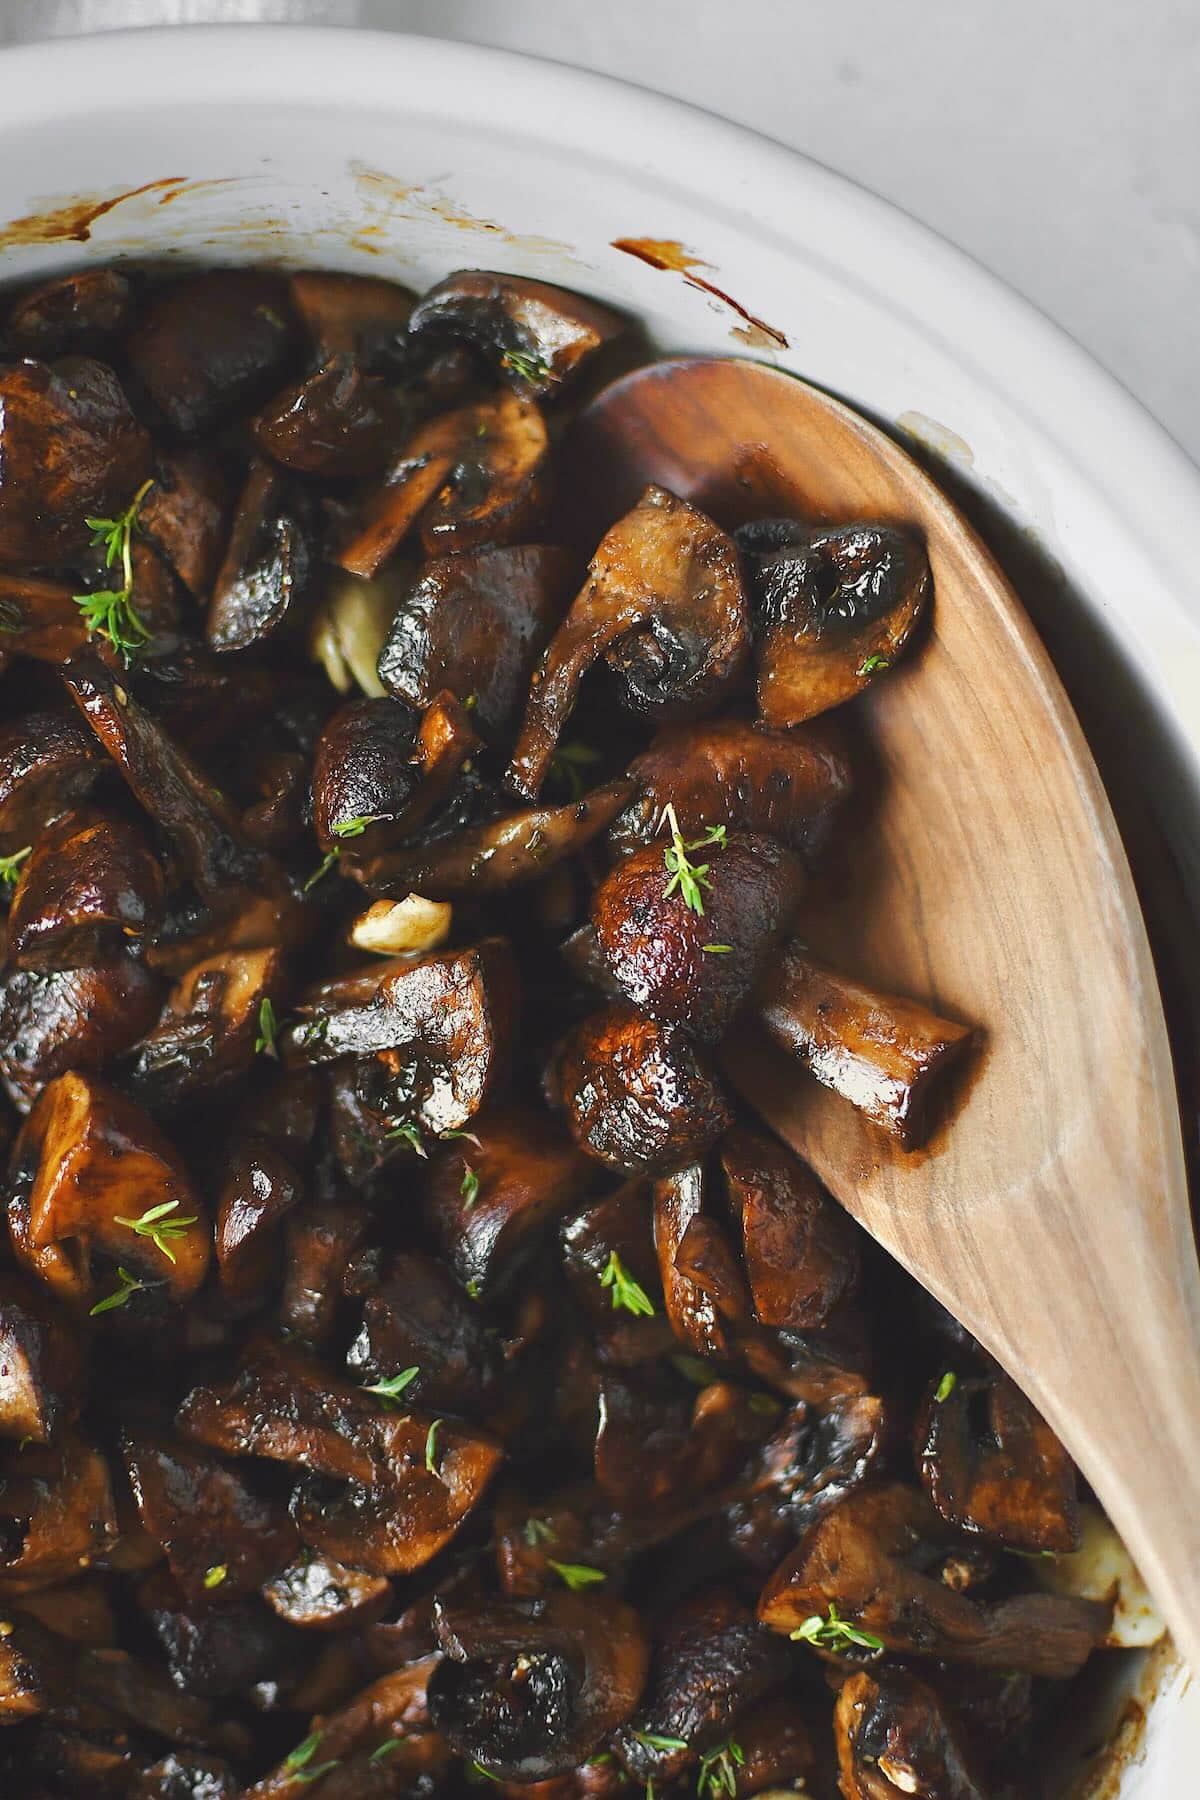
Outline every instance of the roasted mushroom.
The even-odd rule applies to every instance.
[[[263,1584],[263,1596],[281,1619],[301,1630],[338,1631],[367,1622],[384,1611],[393,1591],[385,1577],[368,1574],[305,1551],[293,1562]]]
[[[93,350],[122,329],[130,309],[133,291],[128,277],[110,267],[91,267],[52,277],[23,293],[7,312],[2,333],[8,346],[22,356],[59,355],[66,351]]]
[[[186,449],[159,455],[154,483],[142,502],[137,515],[138,531],[158,551],[195,600],[205,602],[209,597],[224,550],[229,499],[228,485],[219,462],[202,452]]]
[[[313,768],[313,822],[318,841],[325,852],[361,848],[367,855],[394,840],[407,821],[410,805],[422,778],[415,753],[418,715],[408,707],[388,697],[354,700],[336,712],[326,725],[317,744]]]
[[[162,869],[134,824],[91,809],[67,813],[44,830],[23,870],[21,882],[9,912],[8,947],[12,963],[24,969],[71,969],[109,961],[127,941],[141,938],[158,927],[166,904]]]
[[[859,1245],[853,1225],[803,1164],[774,1140],[738,1126],[721,1141],[720,1156],[734,1216],[740,1222],[744,1262],[758,1320],[765,1325],[803,1331],[824,1325],[840,1302],[854,1291],[858,1281]]]
[[[10,1096],[21,1112],[27,1111],[46,1082],[69,1071],[97,1074],[136,1044],[158,1019],[162,1001],[162,983],[143,963],[125,954],[98,966],[42,972],[12,969],[0,975],[0,1073]]]
[[[289,487],[285,477],[263,461],[252,464],[239,498],[228,544],[216,576],[206,623],[207,642],[214,651],[226,653],[249,649],[300,617],[316,594],[320,564],[308,497]]]
[[[730,1544],[759,1572],[765,1576],[815,1522],[877,1471],[886,1445],[885,1412],[881,1399],[868,1395],[852,1395],[835,1402],[817,1415],[803,1401],[786,1409],[762,1447],[756,1465],[725,1512]]]
[[[394,390],[378,378],[365,375],[356,358],[344,352],[335,354],[313,374],[275,396],[253,422],[253,434],[261,450],[279,464],[298,473],[328,479],[374,475],[381,470],[405,423],[404,409]]]
[[[305,1180],[283,1150],[264,1136],[248,1133],[234,1145],[221,1189],[216,1221],[215,1248],[222,1290],[234,1306],[260,1305],[269,1290],[278,1267],[279,1228],[284,1218],[301,1201]]]
[[[606,1165],[626,1173],[663,1173],[690,1163],[710,1147],[730,1122],[729,1109],[715,1078],[685,1033],[678,1026],[653,1022],[627,1006],[614,1006],[586,1018],[561,1047],[557,1064],[557,1086],[570,1128],[581,1147]]]
[[[909,1672],[883,1670],[851,1674],[839,1691],[834,1721],[841,1791],[846,1800],[898,1800],[898,1796],[917,1796],[924,1800],[987,1800],[987,1793],[975,1777],[961,1736],[931,1688]]]
[[[621,316],[606,307],[562,288],[528,278],[475,270],[460,270],[448,276],[421,299],[408,322],[411,340],[462,338],[484,354],[521,393],[554,394],[572,382],[591,358],[625,329]]]
[[[45,1446],[7,1446],[0,1461],[0,1596],[6,1598],[73,1578],[103,1558],[116,1542],[117,1526],[109,1468],[104,1456],[74,1431],[60,1430],[53,1444]]]
[[[479,1306],[469,1299],[442,1263],[418,1252],[401,1252],[392,1259],[384,1279],[363,1301],[361,1329],[346,1353],[346,1368],[365,1390],[421,1407],[424,1411],[449,1411],[469,1417],[486,1417],[485,1403],[493,1398],[500,1370],[498,1350],[487,1332]]]
[[[289,278],[289,294],[319,364],[338,353],[355,354],[367,368],[373,368],[381,352],[387,352],[403,336],[417,297],[399,284],[378,278],[331,271],[298,271]]]
[[[50,821],[86,800],[106,768],[106,762],[85,722],[72,712],[45,711],[21,715],[0,728],[0,855],[12,855],[31,845]]]
[[[631,709],[668,718],[690,716],[709,708],[739,678],[749,654],[749,620],[733,542],[706,515],[660,488],[650,487],[633,510],[610,528],[590,562],[588,580],[540,661],[507,779],[518,793],[533,799],[539,792],[585,672],[603,654],[622,679],[622,697]]]
[[[260,271],[226,269],[190,275],[163,287],[137,320],[125,341],[125,354],[140,383],[175,437],[195,440],[226,419],[265,396],[284,374],[296,340],[287,291],[281,278]]]
[[[764,720],[775,727],[792,727],[856,695],[895,663],[908,644],[929,598],[930,576],[925,550],[913,534],[886,526],[859,524],[814,530],[800,522],[774,521],[745,527],[738,535],[756,611],[758,706]]]
[[[171,991],[159,1021],[137,1047],[130,1071],[131,1084],[141,1099],[168,1109],[247,1073],[259,1049],[272,1047],[263,1034],[264,1009],[282,1008],[283,961],[276,950],[231,951],[204,959],[188,970]]]
[[[74,1325],[49,1295],[32,1282],[12,1272],[0,1276],[0,1437],[41,1444],[50,1441],[60,1425],[73,1422],[82,1408],[86,1385],[82,1345]]]
[[[687,1272],[680,1254],[685,1238],[704,1213],[707,1181],[703,1164],[694,1163],[656,1181],[653,1192],[653,1223],[655,1244],[667,1315],[678,1340],[699,1355],[724,1359],[731,1355],[732,1343],[729,1324],[747,1311],[747,1300],[740,1274],[732,1288],[727,1281],[723,1289],[710,1281],[702,1285]]]

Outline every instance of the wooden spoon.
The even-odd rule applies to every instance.
[[[569,446],[567,481],[592,544],[651,480],[701,505],[727,527],[772,513],[843,522],[860,519],[913,523],[925,534],[936,590],[928,640],[846,715],[878,759],[881,786],[844,825],[848,859],[834,893],[804,927],[817,955],[867,980],[984,1028],[973,1076],[926,1151],[908,1153],[751,1033],[728,1064],[744,1094],[817,1170],[836,1197],[1011,1373],[1070,1449],[1138,1563],[1184,1655],[1200,1674],[1200,1293],[1170,1052],[1145,929],[1122,844],[1087,743],[1043,646],[1001,570],[932,481],[889,439],[843,406],[791,376],[749,362],[684,360],[646,366],[602,391],[580,418]]]

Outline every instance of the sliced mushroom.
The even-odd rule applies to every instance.
[[[507,779],[517,792],[531,799],[538,794],[585,672],[603,654],[621,677],[624,702],[635,711],[682,718],[707,709],[741,675],[749,654],[749,619],[733,542],[704,514],[662,488],[649,487],[635,508],[609,529],[590,562],[588,580],[541,659]]]
[[[363,1208],[352,1201],[332,1199],[315,1201],[292,1212],[284,1227],[284,1279],[279,1312],[281,1326],[297,1340],[314,1345],[322,1344],[334,1328],[349,1266],[369,1230],[369,1217]]]
[[[7,1633],[0,1641],[0,1725],[13,1726],[43,1714],[62,1715],[69,1711],[74,1660],[68,1648],[34,1618],[24,1616],[18,1621],[6,1620]]]
[[[745,528],[739,536],[756,610],[758,703],[761,716],[772,726],[791,727],[855,696],[895,663],[910,641],[931,593],[929,567],[923,546],[911,533],[882,525],[856,524],[814,530],[798,521],[788,542],[776,531],[774,542],[762,543],[762,526]]]
[[[616,781],[562,806],[535,806],[456,831],[453,835],[364,859],[354,872],[369,890],[397,896],[415,891],[434,899],[493,894],[542,879],[550,870],[585,848],[606,828],[630,796],[629,782]]]
[[[96,1074],[138,1041],[158,1020],[162,998],[161,981],[140,962],[123,954],[100,966],[43,972],[12,969],[0,975],[0,1074],[17,1109],[25,1113],[46,1083],[69,1070]]]
[[[429,1708],[434,1725],[459,1754],[497,1779],[525,1783],[547,1780],[582,1765],[634,1711],[646,1680],[649,1655],[640,1620],[632,1608],[607,1595],[558,1592],[540,1600],[489,1604],[483,1608],[455,1609],[439,1603],[435,1608],[435,1631],[445,1656],[429,1683]]]
[[[405,287],[379,278],[329,271],[300,271],[289,277],[290,298],[320,364],[338,353],[353,353],[368,368],[403,335],[417,297]]]
[[[807,1791],[817,1768],[813,1727],[815,1722],[798,1701],[798,1695],[788,1692],[753,1704],[737,1721],[735,1742],[742,1756],[740,1761],[730,1753],[710,1763],[709,1789],[724,1775],[726,1790],[731,1776],[738,1800],[748,1800],[748,1796],[762,1795],[764,1800],[782,1800],[783,1795]]]
[[[283,1621],[301,1630],[338,1631],[362,1624],[380,1616],[393,1594],[386,1578],[368,1574],[309,1552],[303,1552],[288,1566],[264,1583],[263,1597]]]
[[[129,1074],[135,1093],[157,1108],[168,1108],[202,1095],[207,1097],[219,1086],[244,1074],[252,1067],[261,1037],[264,1005],[283,1006],[283,958],[278,950],[234,950],[204,959],[188,970],[171,991],[160,1020],[138,1046]]]
[[[625,321],[615,311],[566,289],[525,277],[475,270],[457,270],[424,294],[408,324],[412,340],[462,338],[485,355],[520,393],[555,394],[574,381],[589,361],[606,345],[625,331]]]
[[[915,1453],[922,1482],[943,1519],[959,1529],[1017,1551],[1068,1553],[1079,1549],[1080,1531],[1074,1466],[1059,1440],[1018,1388],[997,1369],[982,1376],[958,1376],[929,1390],[915,1427]]]
[[[297,340],[286,287],[281,277],[255,270],[225,269],[190,275],[160,288],[125,339],[125,355],[142,385],[176,438],[196,439],[267,395],[283,376]]]
[[[327,1716],[319,1714],[308,1737],[263,1779],[244,1791],[243,1800],[309,1800],[383,1800],[401,1793],[441,1793],[452,1753],[443,1737],[429,1728],[425,1689],[437,1659],[425,1657],[409,1666],[380,1676]]]
[[[222,1291],[233,1305],[251,1307],[261,1304],[269,1292],[278,1269],[279,1226],[304,1195],[304,1180],[292,1161],[267,1137],[247,1133],[234,1144],[221,1188],[216,1221],[215,1248]]]
[[[473,720],[490,743],[505,741],[523,705],[535,662],[566,610],[572,562],[564,549],[535,544],[477,550],[427,561],[400,601],[378,660],[379,678],[391,693],[414,708],[426,707],[440,691],[447,688],[472,709]]]
[[[417,426],[402,443],[387,474],[367,491],[347,526],[334,560],[353,574],[371,578],[420,520],[423,545],[429,555],[465,551],[486,543],[510,543],[529,532],[542,506],[548,450],[547,429],[536,405],[506,393],[484,402],[441,414]]]
[[[473,1119],[469,1136],[440,1148],[431,1158],[423,1195],[424,1217],[433,1239],[465,1287],[489,1297],[508,1285],[560,1217],[577,1200],[593,1176],[591,1165],[556,1121],[528,1106],[491,1106]]]
[[[4,322],[3,334],[8,346],[23,357],[57,356],[69,350],[92,350],[123,329],[132,304],[132,288],[128,278],[112,267],[91,267],[53,276],[22,294],[10,307]]]
[[[1111,1523],[1095,1504],[1085,1503],[1079,1507],[1080,1539],[1078,1550],[1068,1556],[1038,1557],[1030,1570],[1039,1587],[1054,1593],[1113,1605],[1113,1616],[1105,1646],[1115,1648],[1144,1648],[1159,1643],[1167,1628],[1136,1566]]]
[[[370,1484],[376,1472],[378,1450],[373,1438],[377,1410],[367,1395],[332,1376],[309,1352],[262,1337],[252,1341],[233,1380],[223,1387],[197,1385],[186,1397],[177,1414],[177,1426],[186,1438],[230,1455],[256,1456],[313,1470],[337,1480]]]
[[[216,575],[206,622],[207,643],[218,653],[245,650],[264,641],[285,626],[295,624],[315,598],[319,581],[319,556],[310,500],[267,463],[256,460],[251,466],[237,503],[228,544]]]
[[[162,869],[135,826],[123,819],[90,809],[67,813],[47,827],[35,845],[9,912],[8,950],[14,965],[29,969],[75,968],[108,961],[126,940],[139,938],[159,926],[166,902]]]
[[[367,1097],[398,1126],[408,1121],[436,1136],[464,1127],[507,1072],[515,1024],[516,972],[511,950],[505,941],[490,938],[477,946],[423,957],[396,968],[373,966],[309,990],[298,1008],[298,1020],[282,1035],[282,1049],[287,1064],[321,1063],[347,1056],[372,1059],[376,1089]]]
[[[81,1342],[72,1322],[39,1286],[15,1273],[0,1274],[0,1437],[43,1444],[51,1440],[60,1426],[71,1424],[79,1414],[86,1394],[86,1372]]]
[[[69,1305],[88,1307],[97,1299],[93,1258],[102,1255],[116,1270],[126,1266],[139,1278],[131,1297],[135,1305],[143,1289],[159,1289],[178,1304],[197,1289],[207,1269],[211,1239],[206,1217],[175,1150],[146,1113],[126,1097],[89,1076],[69,1072],[46,1086],[14,1145],[8,1209],[9,1231],[18,1259]]]
[[[415,1251],[401,1251],[392,1258],[384,1282],[363,1301],[362,1326],[346,1355],[347,1371],[366,1389],[407,1377],[397,1394],[397,1404],[418,1406],[426,1412],[449,1411],[467,1416],[480,1416],[493,1394],[500,1367],[498,1351],[484,1324],[480,1308],[465,1296],[463,1289],[441,1262]]]
[[[612,1321],[619,1308],[614,1260],[622,1275],[638,1286],[653,1311],[659,1310],[656,1303],[656,1269],[646,1183],[632,1180],[571,1214],[560,1228],[563,1268],[571,1284],[573,1299],[597,1325]]]
[[[974,1773],[961,1735],[932,1689],[906,1670],[853,1673],[839,1690],[834,1719],[841,1791],[846,1800],[899,1800],[899,1796],[918,1796],[922,1800],[989,1800]]]
[[[686,901],[673,877],[670,857],[681,852],[667,840],[667,857],[660,843],[633,852],[614,868],[593,894],[591,915],[599,950],[611,977],[626,999],[652,1018],[680,1026],[705,1043],[722,1038],[762,972],[773,947],[790,924],[803,890],[803,871],[796,855],[771,838],[738,834],[706,845],[703,836],[689,855],[697,890],[695,902]]]
[[[108,1466],[103,1456],[75,1432],[63,1429],[52,1446],[8,1447],[0,1461],[0,1595],[11,1596],[73,1578],[104,1556],[117,1540],[117,1526]]]
[[[407,422],[405,409],[395,390],[378,377],[367,376],[355,357],[342,351],[329,358],[316,372],[274,396],[253,422],[252,431],[260,450],[291,471],[327,480],[378,474]]]
[[[853,1395],[838,1401],[815,1417],[803,1401],[786,1409],[725,1514],[730,1542],[744,1559],[765,1576],[816,1521],[878,1470],[886,1440],[884,1404],[874,1395]]]
[[[702,1163],[693,1163],[656,1181],[653,1192],[654,1239],[668,1319],[678,1339],[699,1355],[725,1359],[733,1353],[729,1323],[712,1294],[690,1277],[680,1265],[679,1252],[687,1232],[704,1211],[706,1174]]]
[[[0,728],[0,854],[9,855],[33,843],[51,820],[85,800],[106,768],[106,762],[85,722],[72,712],[40,711],[18,716]]]
[[[21,361],[0,368],[0,567],[66,563],[88,547],[92,535],[88,517],[118,515],[128,508],[151,471],[150,436],[134,417],[117,378],[108,366],[85,356],[66,356],[53,363]]]
[[[938,1016],[918,1002],[878,993],[810,959],[798,945],[788,945],[773,965],[770,990],[762,996],[758,1015],[775,1044],[802,1062],[822,1082],[911,1149],[923,1144],[931,1125],[930,1110],[949,1073],[969,1052],[975,1037],[972,1028]]]
[[[225,543],[229,500],[228,486],[220,464],[206,453],[187,449],[159,455],[155,480],[139,508],[137,519],[138,530],[160,553],[194,598],[206,603],[217,575]]]
[[[299,1547],[295,1528],[286,1515],[255,1492],[239,1474],[212,1457],[166,1437],[140,1432],[126,1432],[121,1443],[125,1465],[142,1527],[163,1547],[173,1576],[190,1600],[201,1604],[207,1594],[219,1591],[222,1599],[254,1591],[286,1565]]]
[[[571,1033],[559,1051],[557,1082],[568,1123],[579,1145],[604,1164],[629,1174],[665,1173],[693,1162],[713,1144],[730,1123],[729,1107],[712,1073],[682,1029],[645,1018],[630,1007],[617,1005],[591,1015]]]
[[[1055,1680],[1074,1675],[1109,1629],[1110,1605],[1029,1592],[991,1601],[976,1599],[947,1580],[971,1554],[968,1542],[945,1525],[919,1490],[893,1483],[855,1491],[817,1522],[765,1586],[759,1602],[759,1618],[773,1630],[792,1633],[811,1620],[836,1616],[879,1641],[887,1652],[966,1662],[980,1667],[1018,1670]]]
[[[824,1325],[834,1310],[857,1286],[859,1270],[858,1239],[852,1223],[825,1191],[810,1170],[774,1139],[738,1126],[724,1137],[719,1151],[733,1213],[740,1224],[744,1259],[757,1317],[763,1325],[805,1331]]]

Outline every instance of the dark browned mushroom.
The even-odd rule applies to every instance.
[[[8,310],[2,331],[8,346],[23,357],[54,356],[69,350],[92,350],[122,330],[130,310],[133,292],[128,277],[112,267],[92,267],[55,275],[23,293]]]
[[[758,705],[762,717],[772,726],[791,727],[855,696],[895,663],[910,641],[931,592],[929,566],[922,544],[909,532],[883,525],[857,524],[815,530],[801,522],[771,521],[742,528],[739,539],[756,608]]]
[[[142,1038],[159,1017],[163,988],[158,978],[133,956],[121,955],[102,965],[72,970],[41,972],[12,969],[0,975],[0,1076],[18,1109],[26,1112],[46,1082],[69,1071],[98,1073]]]
[[[571,562],[566,552],[553,546],[535,544],[477,550],[426,562],[400,602],[378,662],[379,678],[395,697],[418,709],[426,706],[445,688],[470,707],[481,734],[493,743],[506,741],[525,700],[534,664],[562,616],[568,602]]]
[[[310,499],[268,463],[253,461],[238,499],[229,540],[213,586],[205,629],[209,647],[220,653],[242,651],[263,641],[286,625],[295,624],[315,598],[319,582],[319,556]]]
[[[372,1482],[378,1452],[369,1437],[378,1410],[365,1394],[334,1377],[308,1352],[261,1336],[252,1341],[233,1380],[222,1387],[200,1385],[192,1389],[178,1410],[177,1425],[185,1437],[230,1455],[251,1455],[310,1469],[340,1481]]]
[[[330,358],[316,372],[274,396],[253,422],[252,431],[260,450],[291,471],[327,480],[378,474],[407,423],[405,409],[394,388],[378,378],[365,375],[356,357],[341,351]]]
[[[762,994],[758,1015],[777,1046],[799,1059],[826,1086],[832,1088],[910,1149],[923,1143],[931,1124],[930,1108],[947,1075],[962,1061],[975,1040],[972,1028],[939,1016],[918,1002],[879,993],[812,960],[798,945],[788,945],[773,965],[769,991]]]
[[[161,288],[126,336],[125,355],[142,385],[175,437],[193,440],[267,395],[284,374],[297,340],[284,279],[262,271],[224,269],[187,276]]]
[[[810,1170],[774,1139],[738,1126],[724,1137],[719,1151],[733,1213],[740,1224],[744,1260],[757,1318],[765,1325],[803,1331],[824,1325],[839,1303],[856,1289],[859,1270],[858,1238],[851,1222],[825,1191]]]
[[[233,1305],[251,1307],[261,1304],[269,1291],[278,1269],[279,1228],[285,1216],[302,1200],[305,1180],[281,1148],[265,1136],[249,1132],[235,1141],[222,1183],[216,1219],[215,1248],[222,1290]]]
[[[733,1353],[728,1320],[714,1296],[681,1268],[679,1251],[690,1226],[704,1213],[706,1176],[703,1165],[695,1162],[655,1182],[653,1193],[654,1239],[667,1316],[678,1339],[699,1355],[725,1359]]]
[[[329,271],[300,271],[289,277],[290,298],[319,364],[339,353],[355,354],[368,368],[404,334],[416,297],[408,288],[380,278]]]
[[[384,1281],[363,1300],[361,1328],[346,1353],[346,1370],[367,1390],[391,1389],[401,1405],[413,1404],[427,1412],[448,1411],[469,1417],[482,1416],[495,1388],[500,1371],[500,1354],[479,1310],[441,1262],[418,1251],[400,1251],[390,1261]]]
[[[765,1576],[819,1518],[877,1470],[886,1442],[884,1405],[875,1395],[851,1395],[815,1415],[803,1401],[784,1411],[724,1514],[730,1542],[750,1565]]]
[[[817,1522],[765,1586],[759,1602],[759,1617],[775,1631],[793,1632],[839,1618],[890,1652],[960,1661],[987,1668],[1015,1669],[1056,1680],[1074,1675],[1108,1630],[1111,1607],[1055,1595],[1022,1593],[994,1600],[981,1600],[952,1584],[971,1556],[970,1542],[945,1525],[920,1490],[895,1483],[855,1491]],[[854,1656],[854,1640],[834,1628],[828,1654]],[[819,1632],[808,1639],[820,1650],[824,1639]]]
[[[137,514],[138,529],[165,560],[195,600],[207,602],[225,547],[229,499],[228,486],[222,467],[210,454],[185,449],[159,455],[154,483],[146,495]]]
[[[137,1603],[160,1647],[174,1686],[201,1699],[239,1699],[249,1695],[262,1706],[274,1691],[290,1701],[296,1685],[297,1643],[288,1630],[257,1594],[230,1595],[227,1590],[228,1572],[222,1564],[214,1565],[202,1598],[191,1598],[162,1561],[137,1583]]]
[[[53,664],[61,664],[83,647],[88,635],[82,612],[72,593],[72,585],[27,574],[11,574],[0,568],[0,667],[13,655]]]
[[[345,1296],[344,1284],[352,1261],[369,1230],[369,1215],[355,1201],[336,1198],[319,1198],[293,1211],[284,1226],[284,1278],[279,1310],[280,1323],[286,1332],[305,1344],[320,1345],[328,1338],[336,1323],[340,1303]]]
[[[123,514],[151,472],[150,436],[135,418],[112,369],[86,356],[67,356],[53,363],[22,361],[0,368],[0,567],[66,563],[88,547],[92,535],[87,518]]]
[[[388,697],[357,699],[340,708],[324,726],[316,747],[313,765],[313,825],[323,851],[362,850],[368,855],[393,843],[407,822],[410,805],[422,778],[416,754],[418,715],[406,705]]]
[[[753,1405],[749,1391],[726,1382],[710,1383],[699,1392],[653,1368],[604,1374],[599,1386],[593,1464],[597,1488],[620,1513],[629,1517],[667,1513],[695,1505],[697,1498],[731,1477],[749,1448],[763,1440],[768,1418]]]
[[[137,1048],[130,1069],[130,1081],[138,1096],[157,1107],[169,1108],[243,1075],[252,1067],[259,1044],[269,1049],[271,1037],[263,1038],[263,1008],[268,1004],[282,1011],[284,962],[279,951],[269,950],[228,951],[205,959],[188,970],[171,991],[160,1019]]]
[[[749,619],[733,542],[706,515],[659,487],[649,487],[635,508],[609,529],[592,558],[587,581],[541,659],[508,776],[517,793],[536,798],[587,669],[603,654],[622,679],[622,694],[628,707],[668,718],[686,717],[708,708],[741,674],[749,654]]]
[[[340,1631],[380,1617],[392,1596],[391,1586],[383,1576],[371,1575],[306,1551],[262,1585],[264,1598],[282,1620],[299,1629],[322,1631]]]
[[[103,1559],[116,1540],[117,1526],[109,1469],[103,1456],[74,1431],[61,1430],[52,1446],[7,1446],[0,1460],[0,1535],[4,1541],[0,1562],[0,1595],[6,1598],[79,1576],[80,1571]]]
[[[422,1199],[425,1220],[434,1240],[464,1286],[488,1297],[507,1284],[592,1179],[592,1166],[559,1123],[530,1107],[509,1105],[488,1108],[473,1119],[469,1136],[439,1148],[431,1158]]]
[[[41,1444],[49,1441],[61,1425],[73,1423],[81,1410],[86,1392],[86,1372],[81,1342],[73,1322],[37,1284],[15,1273],[0,1274],[0,1437]]]
[[[569,1126],[581,1147],[600,1161],[628,1174],[663,1173],[689,1164],[708,1149],[730,1123],[729,1108],[714,1076],[681,1028],[647,1019],[628,1006],[614,1006],[589,1016],[567,1037],[559,1053],[556,1081]]]
[[[915,1452],[922,1481],[939,1513],[953,1526],[1022,1553],[1069,1553],[1078,1550],[1081,1539],[1074,1467],[1062,1444],[1020,1390],[997,1369],[984,1375],[946,1376],[930,1387],[915,1429]]]
[[[106,762],[85,722],[73,712],[41,711],[21,715],[0,727],[0,855],[10,855],[33,844],[50,820],[84,801],[106,769]]]
[[[485,355],[520,392],[547,395],[558,392],[575,379],[596,353],[625,330],[625,321],[613,310],[563,288],[529,278],[478,270],[457,270],[424,294],[408,322],[412,340],[462,338]]]
[[[429,1728],[426,1687],[438,1659],[429,1656],[381,1676],[328,1714],[319,1713],[309,1734],[271,1773],[244,1791],[242,1800],[371,1800],[391,1800],[396,1794],[437,1792],[444,1784],[451,1751],[444,1738]]]
[[[900,1796],[917,1796],[919,1800],[988,1800],[987,1792],[974,1773],[961,1734],[932,1689],[908,1671],[884,1670],[851,1674],[839,1691],[834,1718],[841,1792],[845,1800],[900,1800]]]
[[[739,834],[707,843],[706,839],[684,840],[677,828],[665,851],[660,843],[633,852],[612,870],[593,895],[591,915],[599,951],[613,980],[627,1000],[654,1019],[681,1026],[704,1042],[715,1042],[723,1036],[760,975],[772,949],[791,922],[803,890],[803,871],[796,855],[771,838]],[[673,878],[671,857],[688,856],[696,888],[689,902]]]
[[[455,1609],[440,1603],[435,1609],[435,1629],[444,1657],[428,1686],[432,1722],[458,1753],[499,1780],[531,1783],[567,1773],[582,1764],[636,1708],[646,1679],[649,1655],[638,1614],[630,1607],[606,1595],[559,1592],[539,1600],[488,1604],[485,1608]]]
[[[9,913],[8,955],[16,966],[29,969],[75,968],[108,961],[125,942],[157,929],[166,904],[162,869],[135,825],[124,819],[88,809],[67,813],[46,828],[34,846]]]
[[[560,1233],[564,1271],[570,1281],[574,1300],[597,1325],[613,1321],[614,1314],[623,1310],[649,1318],[656,1312],[656,1266],[646,1183],[632,1180],[578,1210],[562,1222]],[[639,1293],[619,1284],[632,1283]]]

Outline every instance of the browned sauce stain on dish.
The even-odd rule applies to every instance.
[[[80,195],[12,221],[0,228],[0,248],[67,241],[87,242],[96,221],[130,199],[159,190],[172,190],[170,197],[185,183],[185,177],[167,177],[110,196]]]
[[[377,253],[390,247],[389,221],[397,217],[414,219],[431,215],[453,228],[490,235],[508,246],[535,253],[573,257],[571,247],[563,241],[534,234],[514,233],[498,222],[475,215],[451,197],[426,183],[409,183],[358,161],[348,165],[369,213],[350,241],[356,247]]]
[[[238,177],[223,177],[181,182],[174,185],[160,196],[157,203],[160,207],[169,205],[185,195],[190,198],[200,193],[235,183],[244,178]]]
[[[713,266],[689,251],[677,240],[627,237],[612,240],[612,247],[637,258],[655,269],[681,273],[689,285],[707,293],[729,307],[746,323],[732,329],[734,335],[753,348],[788,347],[788,340],[785,334],[750,312],[728,293],[694,271]]]

